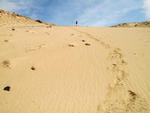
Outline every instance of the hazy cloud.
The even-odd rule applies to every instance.
[[[144,5],[146,17],[150,20],[150,0],[144,0]]]
[[[131,0],[133,1],[128,0],[124,1],[126,0],[121,0],[116,2],[116,0],[106,0],[101,3],[97,4],[91,8],[85,9],[84,13],[78,18],[77,18],[80,22],[81,25],[99,26],[106,26],[111,25],[115,23],[117,23],[117,20],[118,22],[120,18],[124,16],[129,12],[137,9],[141,7],[140,6],[137,1],[138,0]]]
[[[15,12],[21,14],[26,15],[34,19],[37,19],[37,15],[31,11],[33,10],[31,9],[37,9],[39,8],[34,5],[34,0],[0,0],[0,9],[2,9],[8,11]]]
[[[8,0],[0,0],[0,9],[2,9],[7,11],[11,11],[18,10],[19,9],[16,3],[12,2]]]
[[[0,8],[7,11],[14,11],[23,10],[27,10],[31,8],[32,6],[32,0],[18,0],[20,1],[16,0],[0,0]]]

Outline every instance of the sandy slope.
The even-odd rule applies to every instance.
[[[150,21],[146,21],[144,22],[139,22],[129,23],[125,23],[112,26],[113,27],[129,27],[127,28],[131,27],[133,28],[134,27],[150,27]]]
[[[39,25],[40,22],[42,26],[42,24],[54,26],[55,24],[46,23],[39,20],[33,20],[27,17],[17,14],[10,12],[5,11],[0,9],[0,27],[5,25],[6,26],[11,26],[9,25],[14,26],[20,26],[20,25],[24,26],[31,25],[29,26],[33,25],[36,26],[34,25]]]
[[[46,25],[37,24],[39,25],[14,25],[16,26],[2,25],[0,28],[0,113],[150,113],[150,76],[149,78],[150,70],[150,51],[149,53],[150,45],[150,28],[113,28],[79,27],[62,27],[56,26],[50,27]],[[3,90],[6,86],[10,86],[10,91]],[[15,30],[11,30],[13,26]]]

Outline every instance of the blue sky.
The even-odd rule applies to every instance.
[[[121,23],[128,22],[137,22],[146,21],[150,20],[150,0],[0,0],[0,9],[2,9],[8,11],[15,12],[18,14],[29,17],[33,19],[38,19],[43,21],[52,23],[58,25],[74,25],[75,21],[78,20],[79,24],[79,25],[86,26],[110,26]]]

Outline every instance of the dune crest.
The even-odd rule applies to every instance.
[[[146,22],[141,22],[129,23],[125,23],[112,26],[113,27],[150,27],[150,21],[144,21]]]
[[[20,14],[14,14],[16,13],[9,12],[2,10],[0,10],[0,26],[3,25],[29,25],[34,24],[32,25],[44,24],[49,25],[53,25],[55,24],[46,23],[39,20],[33,20],[27,17],[19,15]]]

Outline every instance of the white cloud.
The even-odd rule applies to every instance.
[[[150,0],[144,0],[144,4],[145,12],[147,19],[149,19],[150,21]]]
[[[0,0],[0,9],[2,9],[8,11],[12,11],[27,10],[31,10],[29,9],[35,5],[32,4],[33,0],[19,0],[21,1],[16,0],[10,1],[12,0]]]
[[[14,12],[18,13],[22,12],[21,13],[25,14],[34,19],[37,19],[37,15],[33,13],[31,13],[31,9],[34,8],[34,9],[38,9],[39,8],[35,6],[33,2],[35,0],[18,0],[20,1],[16,0],[12,0],[14,1],[8,0],[0,0],[0,9],[2,9],[6,11]]]
[[[85,9],[84,13],[79,16],[80,17],[76,19],[79,20],[80,25],[84,25],[87,26],[85,25],[94,26],[109,26],[117,23],[121,17],[126,15],[129,12],[137,9],[141,6],[137,3],[137,0],[118,0],[120,1],[112,0],[106,0],[104,1],[99,3],[90,8],[86,9]]]
[[[0,9],[2,9],[8,11],[18,10],[17,4],[13,2],[6,0],[0,0]]]

